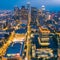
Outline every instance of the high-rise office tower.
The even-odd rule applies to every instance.
[[[20,9],[16,6],[15,8],[14,6],[14,17],[15,21],[17,19],[19,19],[19,13]]]
[[[31,7],[31,12],[32,24],[34,22],[35,24],[36,21],[38,9],[35,7]]]
[[[28,16],[28,11],[25,6],[22,6],[20,10],[21,19],[23,20],[27,20]]]

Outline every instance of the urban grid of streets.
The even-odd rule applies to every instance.
[[[38,10],[36,7],[30,7],[29,3],[28,5],[27,3],[27,8],[24,6],[20,7],[22,8],[20,9],[17,7],[14,8],[14,12],[8,11],[3,12],[1,13],[0,11],[0,20],[1,18],[0,23],[0,48],[1,46],[0,51],[0,56],[2,60],[6,60],[6,58],[9,60],[20,60],[18,59],[22,60],[26,60],[24,59],[29,60],[56,60],[60,58],[59,56],[60,56],[59,54],[60,50],[59,51],[60,47],[60,42],[59,44],[60,38],[60,24],[59,26],[60,18],[60,12],[57,13],[55,12],[46,11],[45,8],[45,6],[42,6],[41,9]]]

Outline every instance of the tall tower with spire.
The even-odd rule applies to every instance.
[[[45,12],[45,6],[43,4],[41,8],[43,12],[44,10]]]
[[[31,11],[31,7],[30,2],[27,2],[27,8],[30,13]]]

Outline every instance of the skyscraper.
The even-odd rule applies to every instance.
[[[31,7],[30,2],[27,2],[27,8],[29,11]]]
[[[28,16],[28,11],[25,6],[22,6],[20,10],[21,19],[23,20],[27,20]]]
[[[19,13],[20,9],[16,6],[15,8],[14,6],[14,17],[15,21],[17,19],[19,19]]]
[[[37,14],[38,10],[36,7],[31,7],[31,15],[32,21],[30,22],[34,23],[32,22],[36,23]]]

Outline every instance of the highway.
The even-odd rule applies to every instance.
[[[46,54],[44,55],[44,54],[41,54],[41,56],[40,56],[40,60],[42,60],[42,59],[44,60],[47,59],[47,60],[57,60],[57,56],[58,54],[57,54],[57,49],[58,49],[57,41],[56,40],[54,41],[54,39],[49,37],[49,35],[47,36],[47,33],[50,34],[50,31],[48,30],[48,26],[45,32],[44,32],[44,30],[42,29],[42,27],[39,22],[38,19],[36,21],[37,24],[33,25],[33,27],[31,27],[31,30],[33,28],[32,34],[35,36],[32,38],[32,44],[34,44],[36,46],[36,49],[40,49],[43,50],[43,49],[45,50],[48,49],[50,51],[50,53],[47,51],[50,54],[51,53],[52,54],[51,57],[49,58],[49,56],[41,59],[41,56],[43,56],[43,55],[45,56]],[[41,35],[40,31],[42,31],[43,33],[45,33],[46,36],[43,37],[46,37],[43,39],[50,44],[49,45],[46,45],[46,43],[44,42],[44,44],[43,45],[40,45],[39,40],[38,40],[38,36],[40,40],[40,35]],[[49,38],[49,40],[46,41],[46,39],[45,38]],[[34,58],[34,59],[32,58],[33,60],[35,60],[36,58]],[[38,55],[40,52],[38,52]],[[36,50],[39,51],[39,50]],[[35,51],[36,54],[36,51]],[[36,28],[36,27],[38,27]],[[37,33],[37,35],[36,34]],[[52,51],[54,51],[52,52]],[[32,26],[32,25],[31,25]],[[36,30],[36,31],[35,31]],[[52,35],[51,35],[52,36]],[[45,45],[46,45],[46,46]],[[38,58],[39,58],[39,57]],[[38,60],[38,59],[37,60]]]
[[[4,45],[3,46],[0,50],[1,55],[5,57],[3,58],[12,59],[10,58],[15,58],[15,56],[19,55],[21,59],[21,57],[23,57],[24,48],[25,42],[27,46],[26,51],[26,56],[25,57],[29,60],[30,60],[33,59],[31,60],[38,59],[36,60],[41,59],[51,59],[49,60],[53,59],[57,59],[55,58],[53,58],[53,54],[56,58],[57,54],[57,47],[58,49],[56,42],[58,41],[54,41],[53,38],[52,38],[48,36],[50,32],[47,28],[43,28],[40,24],[38,20],[36,20],[36,24],[34,24],[30,25],[30,21],[31,22],[29,18],[28,25],[26,25],[22,24],[21,27],[17,29],[17,28],[14,29],[16,30],[12,32],[6,44]],[[34,46],[35,51],[34,49],[35,53],[35,58],[32,57],[30,53],[31,52],[31,48],[32,50],[33,51],[32,47],[33,48]],[[33,37],[31,37],[31,34],[33,34]],[[20,25],[18,24],[16,27],[17,27]],[[49,45],[46,44],[49,43]],[[31,53],[34,54],[34,52]],[[5,49],[4,51],[2,50]],[[41,43],[40,41],[41,39]],[[45,56],[47,57],[44,57]]]
[[[19,40],[18,41],[21,40],[21,38],[22,38],[22,42],[24,38],[23,38],[25,36],[26,30],[25,29],[21,29],[19,30],[19,29],[15,28],[15,31],[12,32],[12,31],[10,32],[10,30],[9,31],[7,30],[7,32],[6,33],[10,32],[10,36],[8,37],[8,41],[7,42],[3,44],[3,46],[0,48],[0,56],[2,56],[3,58],[2,59],[5,58],[3,57],[5,55],[6,52],[8,55],[9,51],[13,52],[14,53],[15,50],[14,51],[13,50],[11,51],[11,44],[13,41],[16,35],[18,33],[18,37],[17,38],[19,38]],[[22,49],[24,48],[24,43],[23,46],[21,47],[21,52],[23,52],[23,50]],[[18,27],[20,24],[20,23],[15,26]],[[21,38],[19,38],[20,37],[19,34],[22,34]],[[21,33],[22,30],[22,33]],[[19,46],[17,47],[18,48]],[[19,49],[16,49],[19,50]],[[6,60],[6,59],[3,59]],[[2,37],[0,36],[0,37]],[[22,55],[22,53],[21,54]],[[19,32],[20,32],[20,33]],[[23,36],[23,37],[22,37]],[[16,40],[17,41],[17,40]],[[18,44],[17,44],[18,45]]]
[[[13,31],[10,31],[10,36],[8,38],[7,42],[5,43],[4,44],[0,49],[0,56],[4,57],[1,59],[4,60],[9,60],[13,58],[13,60],[15,59],[18,60],[23,60],[23,55],[24,57],[24,59],[27,60],[47,60],[45,59],[50,60],[57,60],[57,57],[58,53],[57,55],[58,43],[57,45],[58,42],[56,38],[58,37],[55,38],[55,34],[54,33],[50,35],[51,32],[48,28],[48,26],[44,25],[42,21],[42,24],[39,19],[38,20],[38,16],[36,19],[34,24],[34,21],[32,20],[31,19],[31,12],[28,13],[28,18],[27,23],[28,21],[27,25],[23,24],[19,21],[18,20],[16,26],[12,27],[13,29],[14,30],[10,29]],[[9,30],[7,28],[2,30],[6,31],[5,30],[7,31],[5,32],[9,32]],[[31,20],[33,22],[33,24],[31,24]],[[3,37],[3,35],[0,36],[1,37]],[[23,54],[25,51],[25,55]],[[33,36],[31,36],[32,33]],[[25,47],[26,44],[26,49]],[[56,34],[59,34],[60,35],[59,33]],[[6,59],[3,59],[4,58]]]

